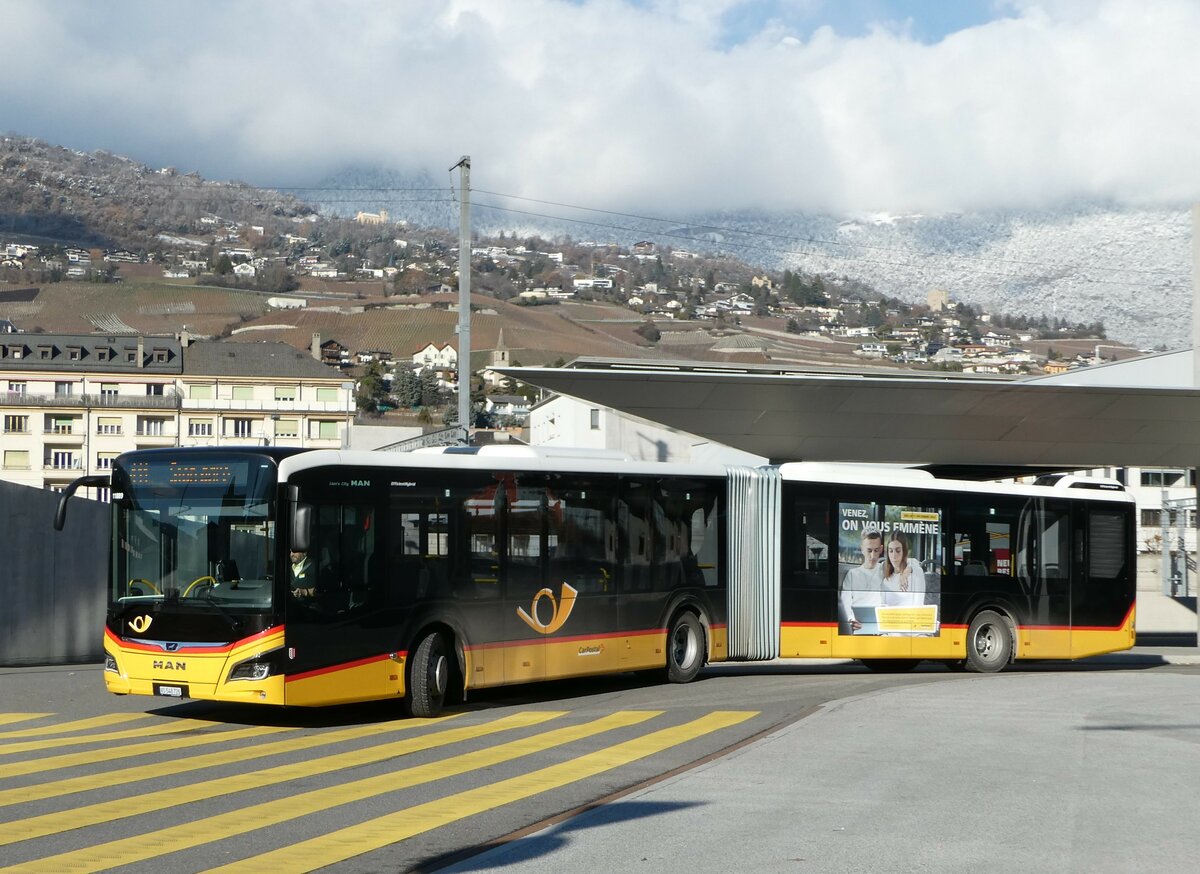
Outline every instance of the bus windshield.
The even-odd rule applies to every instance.
[[[119,604],[149,601],[164,601],[198,607],[262,611],[271,608],[275,557],[274,464],[270,457],[226,454],[209,458],[191,453],[184,457],[165,453],[161,455],[133,457],[115,465],[113,479],[114,533],[111,602]]]

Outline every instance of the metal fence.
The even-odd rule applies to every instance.
[[[109,528],[109,505],[77,497],[72,499],[63,531],[53,530],[53,521],[59,495],[45,490],[0,481],[0,526],[4,539],[4,560],[0,580],[0,666],[9,666],[96,662],[103,658],[102,641],[105,610]]]
[[[1162,578],[1163,594],[1175,597],[1189,597],[1195,595],[1195,582],[1196,568],[1195,559],[1187,549],[1187,536],[1196,510],[1197,498],[1169,499],[1164,488],[1160,515],[1162,559]]]

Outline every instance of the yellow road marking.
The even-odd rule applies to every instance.
[[[92,872],[129,864],[257,830],[302,816],[394,791],[487,767],[607,731],[640,723],[662,712],[618,712],[586,724],[571,726],[435,762],[291,796],[282,801],[276,800],[71,852],[23,863],[0,871],[39,872]]]
[[[737,724],[758,714],[754,712],[718,711],[688,723],[658,731],[645,736],[533,772],[422,804],[274,851],[210,870],[208,874],[238,872],[253,874],[266,870],[297,872],[313,870],[378,849],[470,816],[561,787],[635,761],[711,732]]]
[[[530,712],[507,717],[479,725],[469,726],[271,768],[103,802],[0,824],[0,846],[97,824],[109,822],[182,804],[279,784],[288,781],[351,768],[508,730],[533,726],[563,714],[550,712]],[[127,776],[129,780],[144,779],[143,769],[138,769]],[[422,723],[414,722],[413,727],[430,724],[428,720]]]
[[[53,738],[0,745],[0,756],[35,750],[97,743],[103,741],[168,734],[175,734],[205,728],[212,728],[222,725],[217,722],[206,720],[180,719],[143,728],[100,733],[77,737],[61,738]]]
[[[4,764],[0,764],[0,778],[25,775],[114,760],[165,751],[179,751],[182,745],[180,738],[171,738],[166,740],[145,742],[117,747],[38,758]],[[187,750],[200,746],[265,735],[294,731],[291,727],[253,727],[244,729],[207,733],[186,739]]]
[[[6,725],[24,721],[43,718],[56,715],[52,713],[2,713],[0,716],[0,725]]]
[[[71,721],[48,726],[30,728],[0,732],[0,740],[15,738],[35,737],[79,731],[110,726],[116,724],[149,718],[149,714],[141,713],[123,714],[117,713]],[[32,718],[51,714],[20,714],[25,718]]]
[[[290,739],[178,759],[121,770],[81,776],[0,791],[0,807],[151,779],[321,746],[364,737],[381,735],[396,731],[418,728],[448,720],[454,716],[447,716],[437,720],[419,721],[408,719],[342,729]],[[40,763],[53,763],[45,770],[52,770],[113,759],[109,749],[33,761]],[[296,730],[282,727],[264,727],[235,730],[205,738],[205,743],[246,738]],[[178,750],[180,745],[177,740],[145,745],[158,749]],[[127,755],[134,746],[118,748],[121,755]],[[197,743],[189,741],[189,752]],[[0,777],[6,775],[0,767]]]

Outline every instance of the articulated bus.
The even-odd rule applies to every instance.
[[[926,659],[978,672],[999,671],[1014,659],[1069,659],[1128,648],[1134,644],[1134,503],[1117,482],[1068,476],[1048,485],[1000,485],[938,479],[925,472],[804,463],[756,468],[633,462],[614,453],[505,447],[457,448],[404,453],[201,447],[134,451],[116,458],[110,476],[80,478],[64,493],[56,522],[60,528],[69,496],[80,486],[108,486],[112,504],[110,592],[104,637],[106,685],[114,693],[305,706],[403,698],[414,716],[432,716],[477,688],[623,671],[661,671],[670,682],[690,682],[709,661],[803,658],[856,658],[875,669],[904,670]]]

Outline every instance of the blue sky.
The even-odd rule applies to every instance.
[[[838,36],[851,38],[866,35],[874,26],[902,32],[921,43],[935,43],[950,33],[1012,15],[1011,5],[995,0],[806,0],[747,0],[729,9],[723,16],[724,33],[721,42],[726,47],[738,44],[759,31],[770,21],[779,21],[799,38],[807,40],[819,27],[830,27]]]

